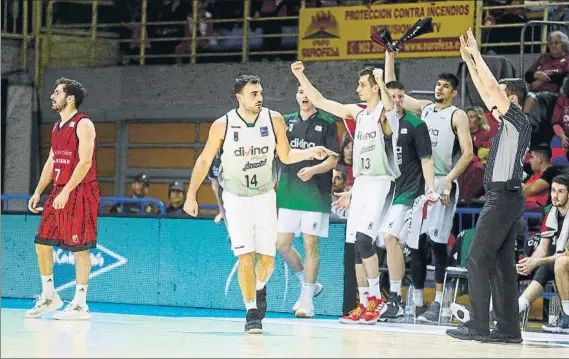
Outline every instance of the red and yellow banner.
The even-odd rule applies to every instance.
[[[389,29],[394,41],[398,40],[403,34],[421,18],[432,17],[434,32],[416,38],[405,44],[398,57],[416,58],[429,57],[460,56],[459,49],[460,45],[458,37],[474,24],[474,16],[475,10],[474,1],[445,1],[446,2],[359,6],[341,6],[325,8],[306,8],[301,10],[299,24],[298,59],[306,61],[376,59],[384,56],[382,47],[370,40],[370,35],[384,27]]]

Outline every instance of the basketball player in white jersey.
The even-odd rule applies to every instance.
[[[307,97],[316,107],[342,118],[352,118],[357,123],[353,149],[354,155],[353,175],[356,179],[352,188],[349,192],[337,194],[340,198],[335,203],[336,207],[344,209],[351,205],[348,218],[346,240],[351,243],[355,242],[356,264],[356,273],[360,295],[360,304],[347,316],[341,318],[341,323],[359,323],[374,324],[378,321],[383,304],[381,297],[379,282],[379,265],[374,243],[384,215],[392,200],[395,179],[399,176],[399,169],[397,165],[395,151],[398,122],[392,98],[388,94],[383,78],[383,70],[379,69],[367,68],[359,72],[358,86],[356,90],[360,98],[368,106],[364,109],[356,104],[345,105],[327,99],[313,86],[304,73],[304,65],[299,61],[292,64],[291,69],[303,88]]]
[[[404,109],[421,115],[421,119],[427,124],[430,134],[435,171],[435,188],[441,195],[441,201],[428,206],[426,219],[421,230],[427,235],[422,235],[417,238],[408,238],[407,243],[412,252],[412,278],[415,289],[414,298],[415,305],[423,305],[423,289],[426,276],[427,236],[432,241],[435,260],[435,273],[436,291],[435,300],[429,310],[419,315],[418,320],[437,324],[441,308],[443,283],[445,270],[448,260],[447,247],[458,200],[458,185],[456,180],[464,171],[474,156],[468,118],[466,113],[452,104],[453,99],[457,94],[459,80],[454,74],[446,73],[440,73],[435,86],[435,101],[419,100],[406,95],[404,99]],[[394,65],[386,72],[386,79],[390,81],[395,80]],[[386,56],[394,57],[393,53],[388,52]]]
[[[204,179],[217,152],[221,150],[221,161],[218,176],[219,184],[223,191],[221,195],[233,252],[239,259],[238,279],[247,311],[245,333],[262,333],[262,320],[266,311],[266,292],[265,285],[273,272],[277,238],[277,207],[274,187],[276,182],[275,153],[284,164],[294,163],[315,158],[322,159],[333,153],[320,146],[302,150],[291,149],[286,134],[286,125],[281,114],[263,107],[263,89],[257,76],[253,75],[241,75],[234,82],[235,93],[239,106],[218,119],[212,124],[207,142],[193,169],[184,211],[194,217],[198,215],[197,192]],[[255,267],[255,254],[259,256]]]

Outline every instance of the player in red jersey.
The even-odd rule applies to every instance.
[[[43,168],[40,179],[35,191],[28,204],[29,210],[35,214],[43,210],[37,207],[41,194],[53,179],[54,187],[44,206],[41,220],[35,240],[43,290],[34,307],[25,313],[26,318],[36,318],[57,310],[64,304],[54,289],[52,247],[56,246],[75,253],[76,289],[74,300],[62,311],[55,313],[52,318],[66,320],[87,320],[91,318],[86,301],[87,285],[91,267],[89,248],[96,248],[97,228],[97,215],[100,199],[99,189],[96,176],[95,147],[95,128],[90,118],[77,110],[86,96],[86,91],[79,82],[61,77],[55,84],[56,88],[50,98],[52,102],[52,109],[61,116],[52,129],[50,154]]]

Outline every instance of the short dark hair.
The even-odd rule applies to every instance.
[[[546,161],[550,162],[552,157],[552,151],[550,147],[546,145],[537,145],[539,146],[535,146],[530,149],[530,152],[534,152],[537,154],[539,154],[544,157]]]
[[[519,105],[522,106],[524,105],[528,92],[528,88],[526,83],[523,79],[519,78],[504,78],[499,81],[499,84],[503,84],[506,85],[505,91],[508,96],[515,95],[517,96]]]
[[[404,85],[400,82],[396,80],[395,80],[387,83],[386,86],[387,89],[395,89],[405,91],[405,89]]]
[[[373,71],[376,69],[373,67],[366,67],[358,72],[358,79],[362,77],[367,75],[368,76],[368,80],[370,84],[372,87],[376,85],[377,85],[377,83],[373,74]]]
[[[339,164],[333,169],[341,173],[341,176],[344,181],[347,181],[347,170],[345,166],[340,164]]]
[[[555,176],[554,179],[553,177],[552,183],[556,183],[565,186],[568,191],[569,189],[569,174],[566,173]]]
[[[62,84],[64,85],[64,91],[67,96],[74,96],[75,100],[75,105],[77,109],[83,102],[87,95],[87,90],[78,81],[62,77],[55,81],[55,87],[56,87]]]
[[[450,73],[440,73],[438,76],[438,80],[442,80],[450,82],[451,86],[453,90],[457,90],[459,86],[459,81],[458,77],[454,74]]]
[[[260,84],[261,82],[260,78],[256,75],[240,75],[235,79],[234,84],[234,88],[235,94],[240,93],[247,84]]]

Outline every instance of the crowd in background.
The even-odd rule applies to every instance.
[[[192,36],[193,0],[148,0],[147,22],[163,22],[147,26],[146,38],[152,40],[144,45],[146,54],[155,56],[147,59],[146,64],[166,64],[187,62],[190,51],[190,42],[181,38]],[[298,19],[265,20],[267,17],[298,17],[302,0],[251,0],[250,7],[249,49],[259,51],[297,50]],[[219,53],[240,51],[242,46],[243,24],[241,20],[244,14],[244,2],[228,0],[199,0],[197,36],[208,37],[197,41],[197,52]],[[122,64],[138,64],[136,57],[140,52],[142,9],[142,0],[110,0],[98,2],[98,23],[116,23],[117,27],[105,27],[98,30],[115,33],[121,40],[135,40],[131,42],[121,42]],[[494,0],[484,1],[484,5],[505,5],[528,4],[533,6],[526,8],[513,8],[487,11],[484,15],[484,25],[521,24],[533,19],[543,19],[544,8],[539,1]],[[90,29],[92,6],[84,2],[73,2],[55,1],[53,7],[53,25],[86,24],[85,29]],[[433,1],[355,0],[306,0],[306,7],[395,4]],[[504,28],[483,29],[483,42],[495,43],[520,42],[520,27]],[[13,19],[22,16],[22,0],[5,0],[3,4],[2,30],[6,32],[22,31],[12,28],[14,23],[21,28],[21,23]],[[559,6],[549,8],[548,21],[569,21],[569,8]],[[264,54],[251,56],[251,61],[266,60],[294,60],[295,54]],[[501,54],[520,53],[519,45],[493,47],[486,50],[490,54]],[[541,40],[541,27],[526,29],[526,40]],[[240,61],[240,56],[211,56],[197,61]],[[526,51],[539,52],[539,46],[527,46]],[[255,36],[289,34],[289,36],[260,38]],[[233,21],[212,23],[207,20],[236,19]],[[43,0],[45,14],[48,0]],[[561,31],[567,32],[566,28],[560,27]]]

